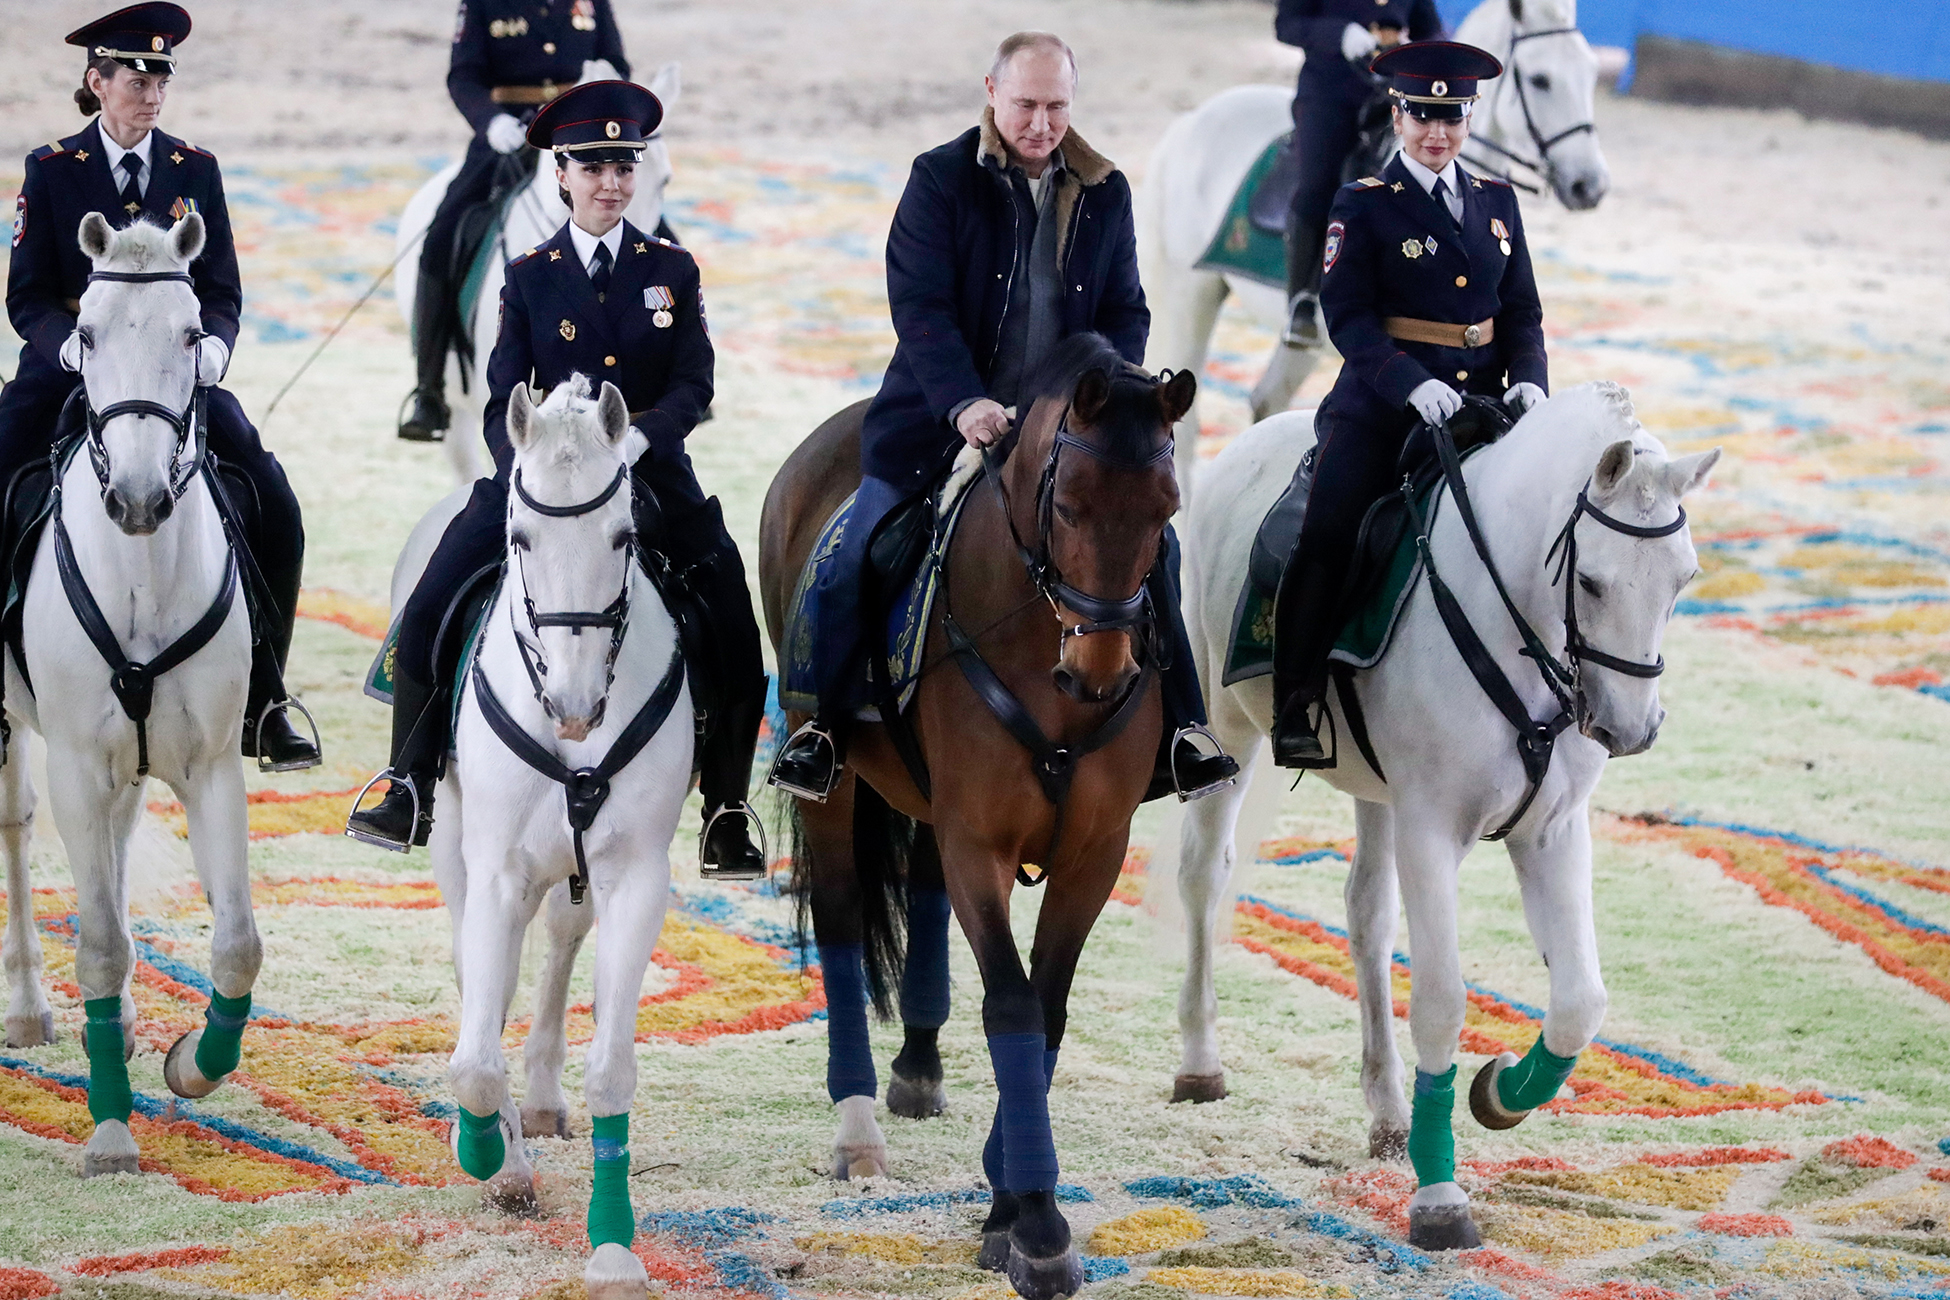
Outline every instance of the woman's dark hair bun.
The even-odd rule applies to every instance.
[[[81,86],[74,92],[73,98],[81,115],[92,116],[102,111],[101,100],[88,88],[86,70],[95,70],[106,80],[113,78],[121,65],[115,59],[103,57],[90,61],[84,72]]]

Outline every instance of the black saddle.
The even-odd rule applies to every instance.
[[[1286,233],[1289,211],[1301,178],[1301,166],[1294,132],[1288,132],[1278,140],[1279,152],[1274,164],[1248,202],[1248,217],[1254,227],[1266,233],[1282,237]],[[1376,175],[1386,163],[1394,147],[1388,96],[1384,92],[1370,98],[1363,104],[1358,117],[1356,143],[1341,167],[1340,181],[1343,185],[1365,176]]]

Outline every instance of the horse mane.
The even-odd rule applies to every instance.
[[[154,223],[148,214],[144,214],[127,226],[112,232],[101,269],[105,270],[141,272],[175,264],[177,260],[169,228]]]
[[[1070,335],[1045,354],[1024,390],[1030,400],[1019,404],[1018,410],[1025,413],[1032,402],[1048,397],[1069,403],[1083,374],[1092,369],[1102,369],[1111,377],[1110,396],[1094,428],[1099,445],[1113,457],[1129,461],[1144,461],[1154,450],[1160,425],[1155,397],[1156,381],[1146,370],[1125,360],[1101,333],[1086,332]]]
[[[551,390],[535,407],[536,422],[541,435],[530,454],[534,459],[565,468],[574,468],[601,438],[594,428],[595,401],[591,394],[592,382],[588,376],[576,371]]]

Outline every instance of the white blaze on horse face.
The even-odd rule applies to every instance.
[[[605,503],[585,513],[560,517],[539,513],[511,492],[509,531],[516,563],[510,566],[535,614],[595,614],[610,609],[634,578],[633,521],[626,453],[635,447],[624,402],[615,385],[605,384],[599,401],[589,402],[580,376],[557,388],[539,408],[533,408],[522,385],[511,393],[508,427],[516,448],[515,470],[528,497],[550,507],[578,506],[601,496],[622,470],[625,481]],[[548,671],[542,679],[543,697],[554,718],[559,739],[584,740],[605,718],[612,650],[619,634],[605,627],[530,627],[517,605],[518,633],[537,647]]]
[[[91,406],[98,411],[120,402],[148,400],[172,411],[188,411],[196,386],[196,343],[201,331],[199,303],[189,284],[94,281],[81,296],[77,327],[84,340],[82,375]],[[178,431],[160,417],[136,414],[108,420],[101,435],[108,462],[108,501],[114,521],[133,536],[152,532],[168,513],[171,473],[178,447]],[[89,214],[78,237],[95,270],[147,274],[184,272],[203,248],[203,218],[190,213],[168,231],[142,222],[111,232],[98,215]]]

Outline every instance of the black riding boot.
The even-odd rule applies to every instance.
[[[1288,304],[1289,318],[1282,337],[1283,343],[1290,347],[1313,348],[1321,345],[1323,334],[1319,305],[1319,291],[1322,274],[1323,232],[1317,225],[1290,220],[1286,235],[1288,274]]]
[[[302,734],[292,723],[288,711],[295,707],[310,720],[309,713],[285,692],[284,677],[294,630],[304,550],[302,523],[296,515],[280,519],[263,504],[258,510],[241,518],[231,513],[232,523],[245,531],[244,543],[249,555],[242,557],[255,597],[260,634],[254,644],[241,743],[242,755],[258,759],[262,771],[293,771],[317,766],[323,759],[313,723],[313,735]],[[270,535],[278,529],[287,535]]]
[[[1158,654],[1166,729],[1147,799],[1175,792],[1182,802],[1199,798],[1230,785],[1238,774],[1238,763],[1221,749],[1208,730],[1204,699],[1184,619],[1179,581],[1179,548],[1175,531],[1167,528],[1164,557],[1145,580],[1157,621]]]
[[[766,856],[762,846],[752,843],[751,832],[759,823],[747,799],[757,740],[764,710],[767,679],[761,674],[754,687],[723,706],[704,739],[699,784],[705,808],[705,823],[700,838],[700,874],[707,879],[727,880],[758,879],[766,875]]]
[[[412,845],[426,845],[431,828],[434,788],[447,742],[447,704],[443,692],[432,689],[401,670],[396,660],[394,685],[392,762],[384,774],[391,782],[381,802],[369,809],[354,811],[347,820],[346,835],[358,840],[403,853]]]
[[[411,397],[411,408],[398,426],[398,437],[412,441],[441,441],[451,418],[443,393],[449,341],[449,318],[451,310],[447,301],[448,286],[444,277],[421,267],[416,291],[413,333],[416,355],[417,385]]]
[[[1293,556],[1284,570],[1275,608],[1274,663],[1274,692],[1277,712],[1272,738],[1275,764],[1282,767],[1306,769],[1323,768],[1334,764],[1320,741],[1312,714],[1325,700],[1329,656],[1339,629],[1335,610],[1342,581],[1331,567]]]

